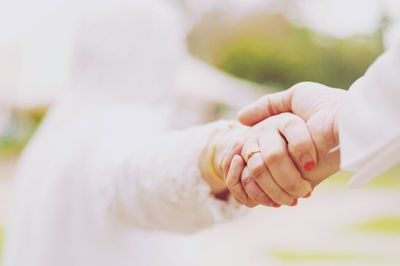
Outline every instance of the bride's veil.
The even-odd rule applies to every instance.
[[[185,34],[179,14],[175,7],[163,1],[137,1],[117,0],[115,1],[96,1],[87,7],[78,22],[72,55],[71,84],[69,90],[73,90],[75,94],[95,100],[147,104],[157,104],[164,103],[173,98],[173,89],[176,72],[186,53],[185,40]]]

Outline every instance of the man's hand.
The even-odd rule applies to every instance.
[[[317,148],[318,162],[317,168],[312,171],[305,171],[301,170],[304,178],[308,180],[315,186],[331,175],[339,170],[339,164],[340,160],[338,152],[330,153],[330,150],[338,146],[339,142],[337,124],[337,115],[340,104],[346,92],[339,89],[335,89],[316,83],[307,82],[300,83],[285,91],[265,96],[256,102],[246,107],[239,113],[238,118],[241,123],[248,126],[253,126],[269,117],[283,113],[290,112],[298,116],[304,120],[311,134],[311,136]]]

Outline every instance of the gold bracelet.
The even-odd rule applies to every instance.
[[[219,181],[224,181],[224,177],[219,175],[218,174],[216,170],[214,165],[216,153],[217,151],[215,145],[213,148],[212,146],[210,158],[208,164],[208,170],[210,174],[212,177],[213,178]]]
[[[224,182],[224,177],[218,174],[214,164],[215,160],[215,155],[216,157],[217,151],[216,146],[213,144],[217,141],[214,141],[214,143],[212,143],[211,155],[208,157],[210,158],[208,162],[208,170],[212,178],[216,179],[216,180]],[[229,130],[236,128],[239,125],[232,123],[231,123],[226,126],[228,127],[220,131],[218,138],[217,136],[217,140],[219,139]]]

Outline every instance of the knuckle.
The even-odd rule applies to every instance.
[[[297,143],[289,144],[289,148],[294,155],[299,155],[299,156],[306,152],[307,152],[313,149],[313,146],[311,142],[305,140]]]
[[[280,199],[279,201],[277,201],[279,204],[288,206],[291,205],[292,201],[291,199],[284,198]]]
[[[252,178],[250,176],[246,176],[242,178],[241,183],[242,187],[245,188],[250,182],[251,184]]]
[[[282,191],[281,193],[275,193],[272,195],[271,193],[271,199],[275,202],[284,205],[290,205],[293,200],[292,198],[291,198]]]
[[[282,151],[274,151],[267,154],[264,159],[267,164],[267,165],[271,165],[279,163],[285,156],[285,153]]]
[[[296,183],[290,183],[286,185],[285,188],[286,191],[291,194],[297,196],[301,195],[302,188],[301,188],[300,184]]]
[[[240,182],[236,182],[232,180],[227,180],[226,185],[229,190],[233,193],[238,194],[238,193],[240,190],[241,183]]]
[[[238,194],[243,195],[243,191],[242,184],[239,182],[235,184],[232,186],[233,191],[234,191]]]
[[[264,204],[269,202],[269,199],[268,198],[264,193],[260,192],[256,194],[254,199],[255,199],[256,202]]]
[[[289,118],[288,119],[281,122],[280,126],[281,130],[285,131],[292,127],[297,125],[299,123],[299,119],[298,118],[288,114],[285,115]]]
[[[283,204],[289,206],[291,206],[295,198],[292,198],[288,196],[283,199]]]
[[[264,174],[266,171],[265,165],[260,163],[258,163],[249,168],[251,176],[256,180],[260,179]]]
[[[244,201],[245,205],[250,208],[253,208],[257,206],[258,204],[249,197],[246,197]]]
[[[248,151],[246,150],[248,149],[247,146],[244,146],[240,154],[242,158],[244,158],[245,159],[247,155]]]

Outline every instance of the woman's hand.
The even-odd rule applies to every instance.
[[[203,158],[212,163],[203,164],[208,171],[208,176],[218,183],[218,189],[213,191],[223,190],[227,188],[233,197],[239,202],[249,207],[253,207],[259,204],[272,207],[278,207],[282,205],[296,206],[298,197],[309,197],[312,191],[312,184],[303,178],[305,172],[313,171],[317,166],[317,151],[305,122],[300,118],[290,113],[284,113],[265,120],[251,128],[237,126],[215,132],[211,138]]]
[[[257,203],[272,207],[278,207],[281,205],[296,206],[298,197],[309,197],[312,191],[312,187],[310,183],[303,178],[303,173],[307,171],[312,171],[317,165],[317,155],[315,146],[304,120],[290,113],[284,113],[265,120],[251,128],[248,138],[243,147],[241,155],[247,165],[244,170],[241,177],[241,184],[248,197]]]
[[[318,166],[312,171],[304,172],[303,177],[311,182],[313,187],[331,175],[339,170],[339,164],[340,160],[338,152],[329,152],[339,145],[337,122],[337,112],[344,96],[347,93],[343,90],[330,88],[321,84],[308,82],[300,83],[285,91],[265,96],[256,102],[243,109],[238,116],[240,122],[248,126],[253,126],[262,121],[268,118],[282,113],[289,112],[300,117],[305,121],[313,139],[317,149],[318,159]]]
[[[246,196],[238,198],[237,195],[243,195],[244,191],[241,186],[240,181],[245,164],[240,155],[249,128],[238,124],[234,125],[232,124],[227,127],[216,130],[211,136],[206,146],[201,155],[200,162],[200,169],[205,180],[210,186],[212,191],[217,198],[221,199],[225,199],[228,191],[240,203],[250,207],[258,205]]]

